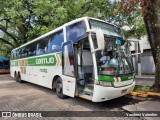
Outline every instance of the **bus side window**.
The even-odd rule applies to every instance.
[[[22,55],[23,53],[23,55],[21,56],[26,57],[28,56],[28,50],[26,45],[25,47],[23,47]]]
[[[17,49],[15,53],[15,58],[18,59],[18,57],[19,51]]]
[[[14,55],[13,59],[16,59],[16,51],[14,49],[13,53],[13,57]]]
[[[36,54],[37,55],[46,54],[47,52],[47,47],[49,39],[50,38],[46,37],[42,39],[37,43]]]
[[[50,39],[48,43],[48,49],[49,53],[53,52],[57,52],[61,51],[62,47],[61,49],[62,42],[64,42],[63,33],[62,29],[61,31],[59,31],[50,36]]]
[[[22,58],[22,48],[21,48],[19,49],[18,50],[18,58]]]
[[[28,56],[32,56],[36,55],[36,48],[37,42],[35,42],[33,43],[28,45]]]

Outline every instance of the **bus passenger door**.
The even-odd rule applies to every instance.
[[[75,75],[75,65],[74,52],[73,45],[71,41],[67,41],[69,42],[65,42],[62,47],[62,72],[63,76],[62,74],[63,88],[63,94],[73,97],[74,97],[75,93],[76,78]]]

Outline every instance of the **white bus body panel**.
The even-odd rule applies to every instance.
[[[75,93],[75,91],[76,79],[73,77],[66,76],[62,75],[63,87],[63,94],[67,95],[68,96],[74,97]]]
[[[94,89],[92,101],[95,102],[100,102],[109,100],[123,96],[130,93],[134,88],[135,86],[135,81],[130,85],[126,86],[117,88],[111,87],[105,87],[98,85],[95,84],[94,87]],[[122,94],[121,91],[123,90],[127,90],[126,92]]]
[[[36,84],[52,89],[52,81],[54,76],[57,75],[61,76],[62,74],[62,67],[60,66],[35,66],[37,67],[33,66],[27,66],[26,69],[26,74],[21,74],[21,78],[22,80],[30,82]],[[47,69],[47,73],[43,72],[40,72],[40,69],[45,69],[43,68]]]
[[[58,66],[25,66],[26,68],[26,74],[22,74],[21,72],[21,79],[25,81],[39,85],[45,87],[52,89],[52,83],[54,76],[58,75],[59,76],[62,78],[63,86],[63,94],[67,95],[71,97],[74,97],[75,93],[75,91],[76,79],[74,77],[70,77],[68,76],[62,75],[62,66],[60,65]],[[11,66],[11,76],[14,77],[14,74],[16,70],[16,73],[20,72],[20,66]],[[39,69],[46,69],[47,71],[47,73],[39,71],[41,70]]]
[[[58,64],[51,66],[39,65],[41,66],[21,66],[26,68],[26,74],[20,73],[21,77],[22,80],[36,84],[42,86],[52,89],[52,84],[53,78],[57,75],[61,77],[62,75],[62,65],[56,65]],[[11,66],[10,68],[11,72],[11,76],[14,77],[14,73],[16,72],[17,73],[21,71],[20,68],[21,67],[18,62],[18,66]],[[37,57],[38,60],[38,57],[45,57],[49,55],[52,56],[53,54],[53,56],[57,54],[58,53],[53,53],[51,54],[38,56],[27,58],[14,60],[12,61],[17,61],[26,59],[35,58]],[[45,69],[48,71],[46,72],[42,72],[41,69]]]

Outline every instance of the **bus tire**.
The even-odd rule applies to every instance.
[[[23,83],[22,79],[21,81],[21,76],[19,72],[18,74],[18,81],[19,83]]]
[[[59,76],[59,78],[57,78],[56,83],[56,93],[58,97],[62,99],[66,98],[66,95],[63,94],[63,89],[62,85],[63,87],[62,80]]]
[[[15,71],[14,76],[15,79],[17,83],[18,81],[18,75]]]

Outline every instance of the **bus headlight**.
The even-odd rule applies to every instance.
[[[99,81],[99,84],[106,87],[112,87],[112,83],[110,82],[103,81]]]

